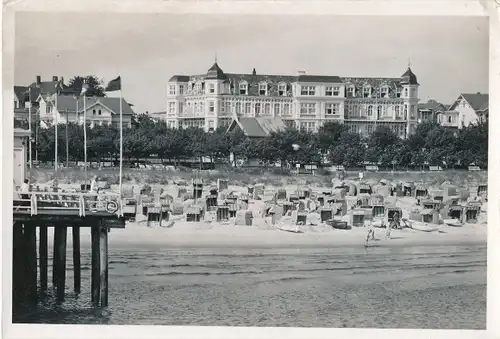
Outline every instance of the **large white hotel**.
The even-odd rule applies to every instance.
[[[391,78],[383,77],[377,78],[369,77],[359,78],[322,75],[310,75],[300,71],[297,75],[275,75],[259,74],[255,69],[249,74],[224,73],[216,61],[206,74],[198,75],[176,75],[171,78],[167,86],[167,98],[165,118],[169,127],[180,128],[191,126],[203,127],[206,131],[222,126],[227,126],[235,119],[242,117],[272,117],[281,118],[287,125],[310,131],[315,131],[326,121],[336,121],[348,125],[351,131],[366,135],[370,133],[379,125],[387,126],[394,130],[401,138],[405,138],[414,131],[417,123],[418,84],[416,75],[409,68],[399,77]]]

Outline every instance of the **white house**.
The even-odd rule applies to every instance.
[[[92,126],[99,125],[110,125],[119,126],[120,98],[100,97],[89,97],[85,98],[81,97],[77,98],[70,95],[54,95],[47,98],[39,97],[40,120],[48,124],[56,123],[61,124],[68,122],[83,124],[84,118],[84,105],[85,107],[85,121]],[[132,116],[135,114],[130,105],[125,99],[122,99],[123,127],[127,128],[131,126]]]
[[[459,96],[455,102],[451,105],[447,111],[439,113],[437,120],[442,126],[460,129],[469,125],[478,123],[478,122],[487,120],[489,111],[489,95],[480,93],[479,92],[475,94],[470,94],[464,93]]]
[[[179,128],[194,126],[203,128],[207,131],[223,126],[229,126],[235,116],[239,118],[272,117],[282,119],[286,125],[309,131],[317,131],[325,122],[332,121],[346,124],[350,131],[366,135],[374,131],[377,126],[383,125],[389,127],[398,135],[403,138],[414,132],[417,124],[418,85],[416,76],[409,67],[400,77],[341,77],[333,75],[309,75],[302,71],[295,75],[279,75],[259,74],[255,69],[250,73],[225,73],[215,62],[205,74],[197,75],[174,75],[169,79],[166,97],[166,111],[164,118],[169,126]]]

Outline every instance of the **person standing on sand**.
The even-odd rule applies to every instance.
[[[366,248],[371,237],[371,240],[375,240],[375,236],[374,238],[375,232],[372,222],[370,221],[369,225],[368,226],[368,231],[365,242],[365,246]]]

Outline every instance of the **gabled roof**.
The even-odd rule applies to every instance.
[[[454,110],[462,99],[466,101],[476,112],[480,112],[488,110],[489,104],[489,96],[488,94],[476,93],[477,94],[462,93],[457,99],[449,108],[449,110]]]
[[[56,93],[56,88],[63,90],[69,88],[60,80],[56,81],[43,81],[38,84],[34,82],[28,86],[32,88],[32,90],[36,88],[39,92],[39,94],[46,95],[48,95]],[[33,96],[33,91],[32,94]]]
[[[69,95],[58,95],[57,100],[57,110],[60,112],[76,112],[77,108],[77,101],[78,103],[78,112],[83,112],[83,98],[79,97],[78,99],[73,96]],[[99,104],[109,109],[113,114],[119,114],[120,110],[120,98],[102,97],[87,97],[85,104],[87,109]],[[122,97],[122,106],[123,114],[135,114],[130,105]],[[55,97],[51,102],[55,105]]]
[[[441,111],[445,111],[448,109],[449,105],[443,104],[432,99],[431,99],[427,101],[429,102],[423,103],[419,103],[418,106],[418,110]]]
[[[286,126],[281,118],[265,117],[257,117],[255,118],[241,118],[233,120],[232,124],[229,126],[228,131],[234,129],[235,125],[238,125],[246,136],[251,137],[265,137],[269,136],[273,132],[275,132],[286,129]]]

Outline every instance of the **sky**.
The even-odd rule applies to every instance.
[[[26,85],[33,82],[38,74],[48,81],[55,75],[64,77],[65,81],[76,75],[95,75],[106,82],[121,74],[123,95],[137,113],[165,111],[165,98],[167,82],[171,76],[181,74],[203,74],[212,66],[216,55],[220,67],[227,73],[251,73],[254,67],[259,74],[274,74],[295,75],[301,69],[308,74],[353,77],[398,77],[407,69],[409,62],[420,83],[419,94],[421,103],[433,98],[449,105],[462,93],[488,93],[489,33],[487,17],[463,17],[425,16],[405,17],[398,16],[264,15],[158,14],[17,12],[15,22],[15,85]]]

